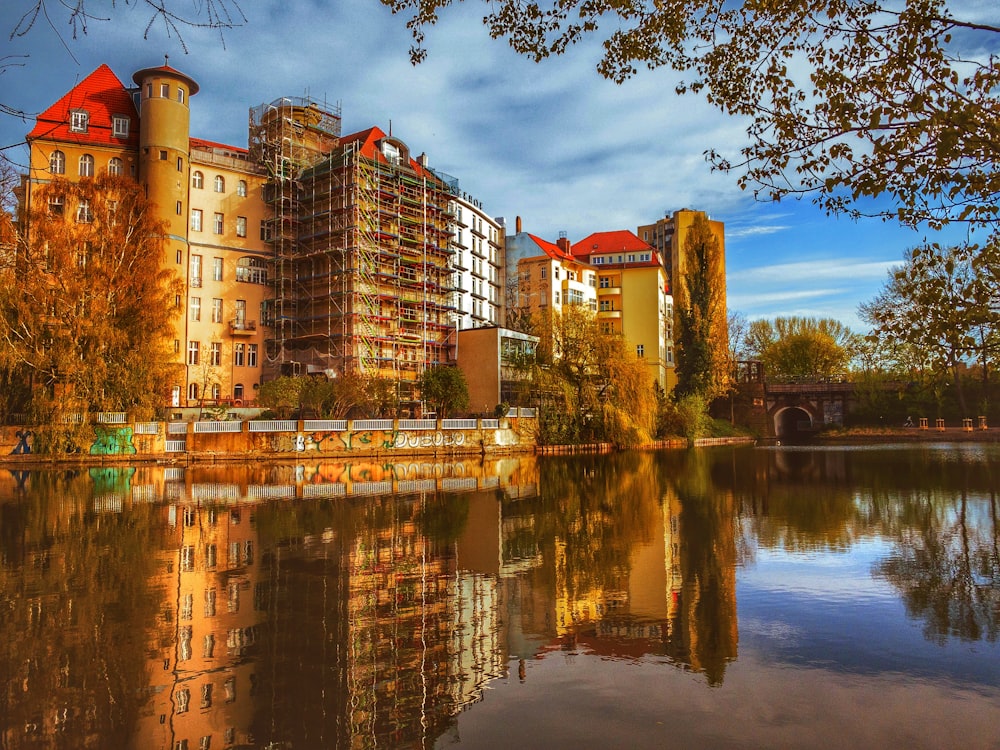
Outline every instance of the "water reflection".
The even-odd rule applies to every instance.
[[[427,747],[456,740],[456,717],[482,703],[492,682],[532,680],[530,665],[557,655],[656,665],[721,689],[741,651],[736,601],[740,574],[754,643],[785,625],[765,622],[773,602],[755,589],[754,571],[782,554],[797,560],[846,559],[870,545],[889,551],[846,584],[851,590],[888,585],[931,641],[996,641],[1000,606],[1000,542],[995,478],[1000,454],[987,448],[932,447],[882,450],[728,450],[399,464],[364,462],[287,466],[140,467],[51,472],[0,472],[0,674],[6,687],[0,710],[0,747],[159,747],[168,750],[237,747]],[[836,600],[821,582],[807,593]],[[801,580],[787,580],[780,592],[807,587]],[[792,660],[816,661],[814,652],[800,652]],[[887,670],[906,671],[906,663],[887,662]],[[995,649],[985,656],[1000,667]]]

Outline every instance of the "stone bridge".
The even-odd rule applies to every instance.
[[[780,440],[802,438],[827,425],[842,425],[854,399],[854,384],[845,382],[828,382],[830,383],[764,384],[764,408],[766,412],[768,434]]]

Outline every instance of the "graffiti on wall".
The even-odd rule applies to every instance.
[[[90,449],[90,455],[131,455],[137,452],[132,441],[133,437],[133,427],[111,427],[95,426],[95,440]]]

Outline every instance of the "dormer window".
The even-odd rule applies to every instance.
[[[74,110],[70,112],[70,132],[85,133],[88,131],[89,119],[89,112],[82,110]]]
[[[127,138],[129,134],[130,119],[126,116],[120,115],[113,115],[113,136],[120,138]]]

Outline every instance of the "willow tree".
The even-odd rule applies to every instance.
[[[174,296],[180,291],[175,274],[163,268],[165,225],[153,215],[139,185],[124,178],[104,175],[75,183],[59,180],[37,187],[28,213],[29,241],[20,246],[8,277],[14,281],[0,289],[0,370],[6,379],[24,385],[21,391],[6,394],[8,410],[27,413],[37,425],[81,422],[74,415],[95,411],[129,411],[138,416],[149,416],[164,400],[173,335]]]
[[[537,357],[538,365],[535,380],[543,391],[542,439],[547,442],[575,442],[606,441],[621,445],[634,445],[648,441],[653,433],[656,419],[656,399],[654,383],[646,363],[637,356],[621,334],[603,330],[594,312],[580,306],[564,306],[561,311],[550,311],[540,316],[536,324],[540,339]]]
[[[808,3],[741,0],[486,0],[485,23],[493,39],[506,39],[514,50],[536,61],[563,53],[575,43],[591,36],[603,41],[603,56],[596,64],[601,75],[619,83],[644,68],[670,67],[683,75],[677,93],[697,92],[724,113],[740,116],[747,124],[747,144],[737,153],[709,152],[713,166],[737,173],[739,184],[767,200],[807,194],[826,210],[857,215],[876,213],[908,224],[966,222],[997,228],[1000,178],[995,168],[1000,150],[1000,56],[1000,27],[985,7],[959,0],[814,0]],[[380,0],[395,12],[407,14],[414,41],[410,56],[415,63],[425,58],[424,33],[454,0]],[[890,200],[876,204],[861,199],[883,196]]]

